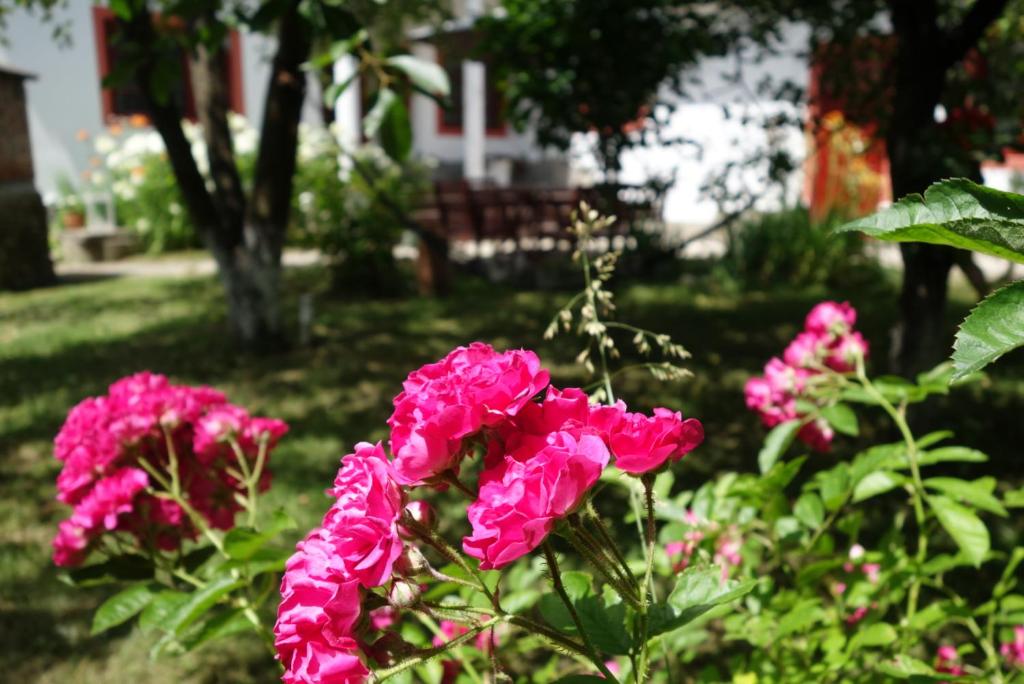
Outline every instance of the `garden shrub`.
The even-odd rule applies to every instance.
[[[840,222],[833,218],[819,223],[812,220],[806,208],[800,207],[755,216],[742,222],[734,229],[723,262],[724,269],[745,289],[760,290],[781,286],[797,288],[816,285],[833,284],[841,279],[861,253],[861,239],[853,235],[836,236],[831,229]]]
[[[576,359],[593,377],[585,388],[557,388],[535,353],[472,343],[410,373],[394,400],[389,443],[360,443],[342,459],[320,522],[290,554],[274,541],[290,529],[287,519],[254,515],[261,479],[251,457],[253,440],[266,450],[285,430],[276,420],[257,424],[210,389],[175,388],[147,374],[118,383],[107,398],[87,401],[73,412],[56,448],[69,465],[76,449],[119,456],[98,462],[108,486],[93,485],[94,471],[73,469],[58,487],[68,502],[76,499],[80,481],[94,492],[77,501],[91,531],[85,549],[101,561],[76,569],[68,580],[87,583],[111,578],[132,583],[99,607],[94,624],[96,632],[139,616],[140,626],[160,632],[154,653],[185,650],[250,629],[263,634],[290,683],[383,681],[472,682],[731,682],[1021,681],[1024,677],[1024,602],[1020,573],[1024,547],[1012,528],[992,536],[989,525],[1024,505],[1024,494],[989,476],[966,480],[951,476],[949,465],[985,463],[985,454],[954,442],[950,429],[917,436],[907,420],[908,407],[952,391],[948,363],[911,380],[868,375],[869,345],[856,329],[857,312],[845,302],[822,301],[807,314],[803,331],[746,386],[746,402],[769,430],[752,472],[720,473],[705,483],[677,482],[674,467],[682,457],[701,458],[702,423],[667,408],[635,413],[616,395],[615,380],[626,372],[648,372],[661,381],[687,377],[685,348],[663,335],[616,320],[610,282],[618,255],[596,253],[592,236],[609,222],[583,206],[572,225],[585,287],[558,311],[545,334],[575,333],[583,346]],[[197,462],[237,496],[217,525],[204,513],[208,494],[180,484]],[[847,458],[835,443],[858,434],[864,415],[887,419],[898,441],[880,440]],[[272,638],[259,607],[284,571]],[[157,502],[176,503],[181,528],[150,512]],[[617,368],[624,337],[646,361]],[[171,527],[173,545],[146,543]],[[234,526],[234,512],[248,511],[246,526]]]

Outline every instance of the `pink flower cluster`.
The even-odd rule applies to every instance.
[[[965,674],[965,670],[960,662],[960,657],[955,647],[947,644],[939,647],[936,654],[935,664],[934,668],[936,672],[957,676],[961,676]]]
[[[223,394],[211,388],[171,385],[163,375],[144,372],[114,382],[106,395],[86,399],[73,408],[55,439],[55,457],[64,464],[57,478],[58,500],[74,507],[71,517],[61,523],[53,543],[53,561],[59,566],[80,566],[105,533],[125,532],[133,536],[142,548],[168,550],[179,548],[182,538],[194,538],[197,533],[178,503],[152,495],[163,487],[146,472],[147,467],[169,481],[172,448],[183,494],[212,528],[229,529],[239,508],[235,495],[243,485],[227,473],[227,466],[237,461],[229,440],[234,440],[246,458],[255,459],[263,439],[269,452],[288,428],[282,421],[250,417],[244,409],[227,403]],[[270,475],[266,472],[260,486],[269,487]]]
[[[1008,665],[1024,668],[1024,625],[1018,625],[1014,627],[1014,641],[1003,643],[1000,648],[1001,655],[1005,658]]]
[[[704,520],[689,508],[685,514],[685,521],[690,528],[683,535],[683,540],[668,542],[665,546],[665,553],[672,562],[673,568],[677,573],[688,567],[694,554],[705,539],[709,537],[714,538],[714,552],[713,561],[721,570],[721,578],[724,583],[728,578],[732,569],[739,566],[742,562],[741,552],[744,540],[735,526],[730,526],[723,530],[717,522]]]
[[[397,527],[404,505],[404,496],[392,465],[380,444],[359,443],[353,453],[344,457],[331,492],[336,500],[324,517],[322,525],[310,532],[287,563],[281,587],[281,600],[274,632],[278,657],[285,666],[284,681],[290,684],[321,682],[363,682],[370,673],[365,663],[366,648],[357,638],[363,590],[383,585],[390,579],[394,565],[404,547]]]
[[[764,376],[751,378],[745,385],[746,406],[759,414],[765,427],[771,428],[783,422],[802,419],[803,415],[797,409],[798,399],[809,399],[808,384],[814,377],[829,370],[840,373],[848,373],[856,368],[857,359],[868,355],[868,344],[861,334],[853,329],[856,319],[856,311],[847,303],[825,301],[816,305],[806,317],[804,329],[786,348],[782,358],[774,357],[764,366]],[[834,436],[833,430],[823,419],[817,419],[802,426],[797,437],[816,451],[827,451]]]
[[[391,582],[387,600],[398,609],[417,600],[420,589],[412,580],[426,565],[418,549],[404,544],[419,528],[431,526],[433,512],[421,501],[406,502],[405,490],[421,486],[446,487],[457,474],[464,459],[478,449],[485,454],[477,494],[467,510],[473,533],[463,540],[463,549],[486,569],[503,567],[539,546],[560,519],[579,507],[612,458],[624,472],[637,475],[654,471],[683,457],[704,440],[701,423],[662,408],[650,416],[628,412],[624,404],[592,406],[583,390],[548,387],[549,375],[533,352],[522,350],[500,352],[476,342],[410,374],[394,402],[391,426],[391,461],[381,444],[361,443],[345,458],[330,493],[337,499],[321,523],[299,546],[287,566],[275,631],[277,652],[286,669],[285,682],[359,682],[368,678],[367,660],[388,650],[387,636],[367,646],[366,631],[386,627],[393,614],[360,619],[360,606],[364,593]]]

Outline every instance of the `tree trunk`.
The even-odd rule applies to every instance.
[[[272,352],[281,349],[286,343],[280,311],[280,283],[281,267],[279,259],[269,258],[267,250],[253,249],[241,244],[231,250],[214,243],[209,246],[218,266],[218,274],[227,295],[229,318],[233,329],[246,348],[258,352]]]

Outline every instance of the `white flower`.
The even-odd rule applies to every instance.
[[[181,205],[176,202],[171,202],[168,207],[169,212],[173,216],[178,216],[182,213],[182,209]]]
[[[97,153],[102,155],[106,155],[113,151],[117,146],[115,139],[111,136],[107,134],[99,134],[94,140],[94,148]]]
[[[151,225],[150,221],[145,218],[141,218],[136,221],[135,226],[140,232],[146,232],[150,229]]]

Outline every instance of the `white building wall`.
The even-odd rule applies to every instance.
[[[671,223],[703,225],[713,222],[719,214],[719,206],[699,188],[711,175],[719,173],[729,162],[743,159],[766,144],[766,132],[757,119],[782,110],[796,113],[788,103],[759,100],[754,92],[757,83],[769,75],[778,82],[787,79],[807,87],[811,68],[805,56],[808,40],[807,27],[794,25],[784,32],[785,38],[776,55],[759,64],[745,66],[742,83],[732,83],[724,76],[734,71],[739,55],[704,60],[695,70],[701,84],[688,93],[687,101],[679,102],[669,118],[663,134],[666,139],[684,138],[693,141],[695,145],[665,145],[630,149],[623,154],[618,182],[640,184],[651,178],[674,177],[675,181],[665,198],[665,220]],[[578,135],[574,141],[571,156],[576,177],[594,180],[599,176],[588,135]],[[758,208],[769,210],[798,200],[803,174],[798,172],[785,198],[770,194],[763,196]],[[794,127],[788,130],[780,144],[799,161],[806,155],[806,142],[802,131]],[[758,169],[750,168],[731,179],[733,188],[742,186],[758,194],[763,194],[766,185],[758,179]],[[738,114],[745,109],[756,121],[743,125]],[[724,105],[731,105],[733,116],[727,120],[723,110]]]

